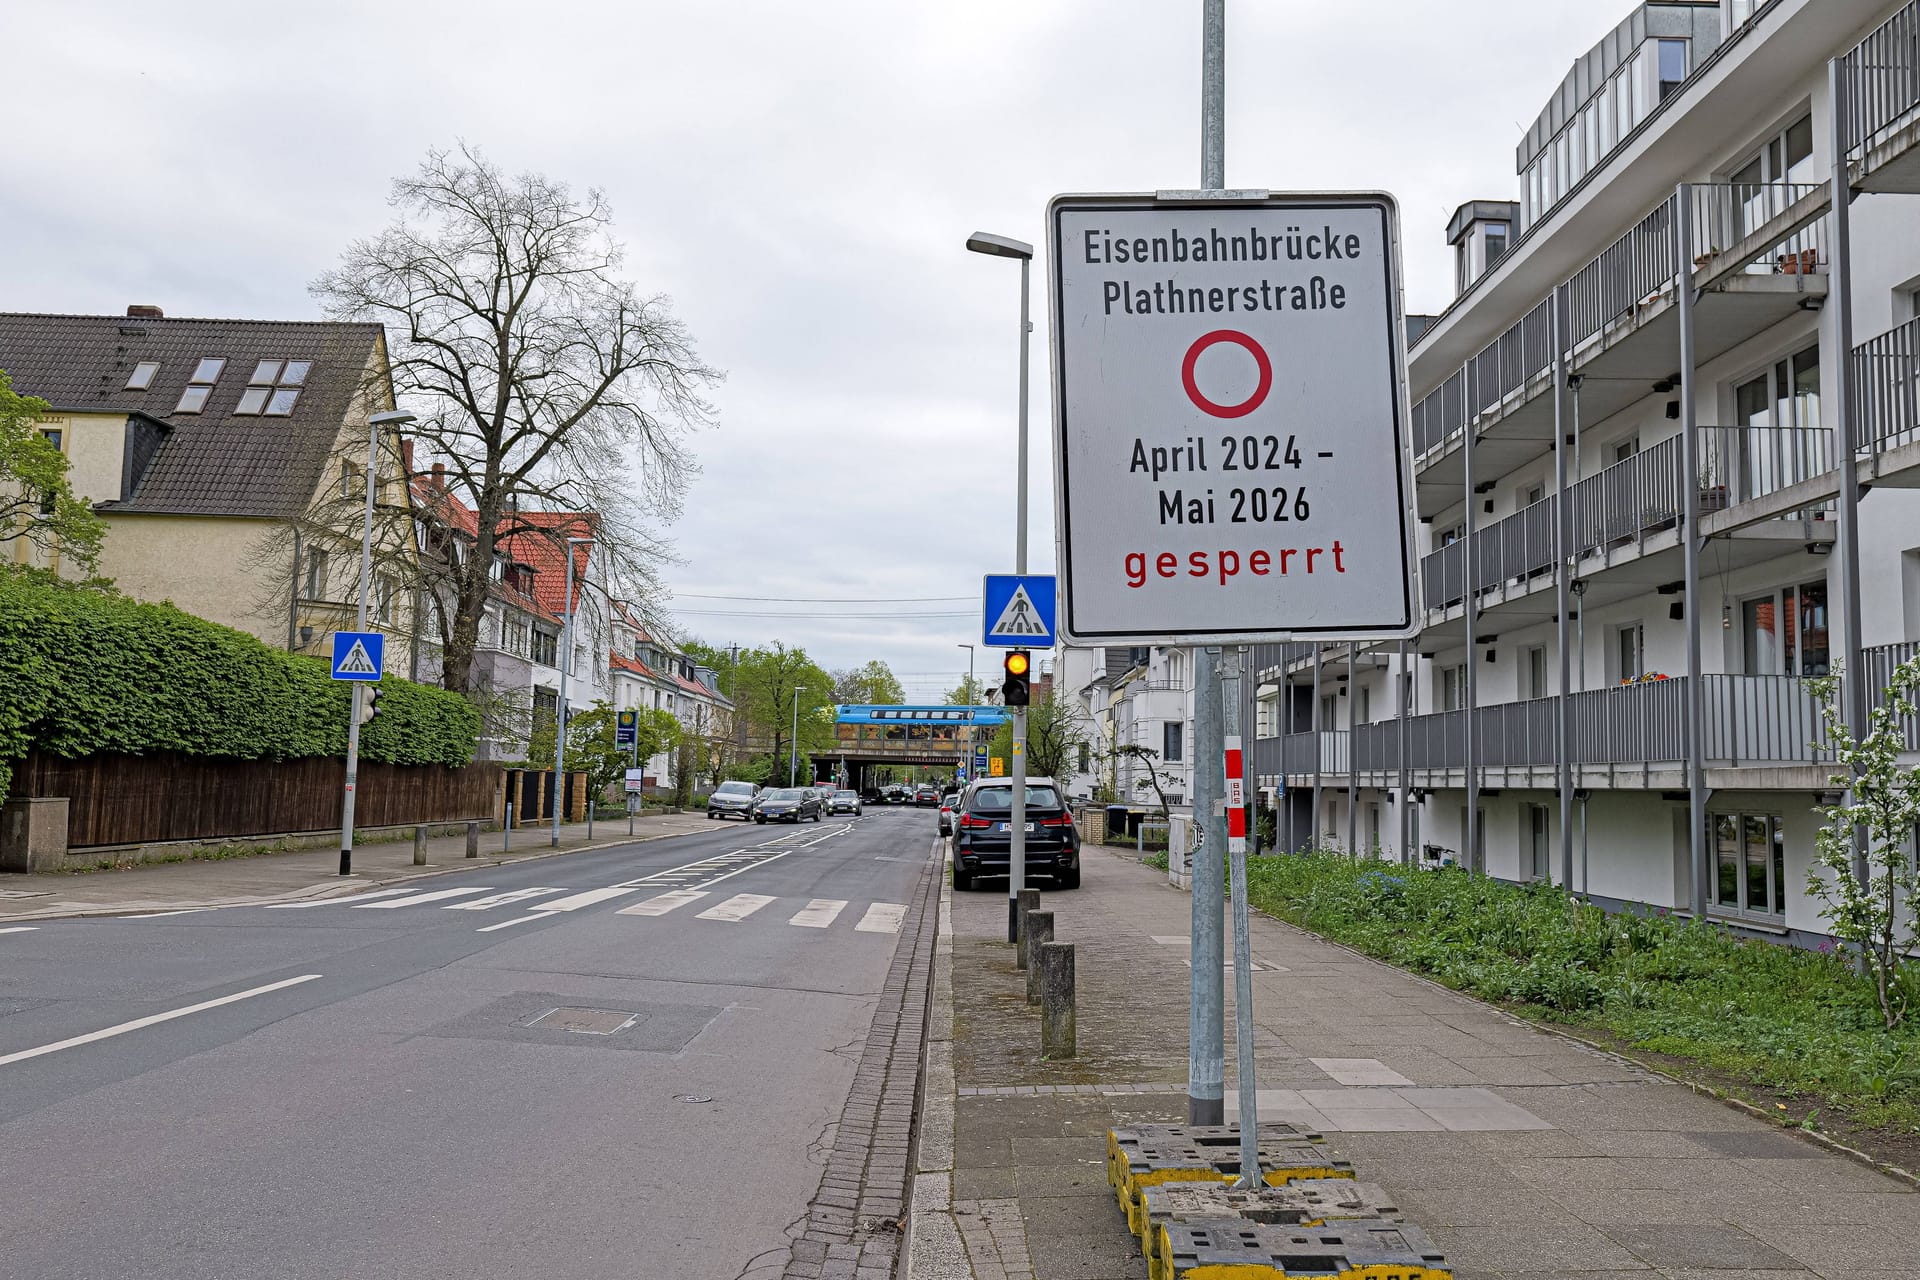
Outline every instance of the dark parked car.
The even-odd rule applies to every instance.
[[[811,788],[780,788],[763,792],[753,814],[757,823],[772,821],[796,823],[810,819],[817,822],[822,820],[822,807],[819,798]]]
[[[937,807],[940,802],[940,793],[936,788],[930,785],[921,785],[914,794],[914,804],[919,807]]]
[[[1006,877],[1011,863],[1011,817],[1013,790],[1009,779],[999,778],[974,782],[962,794],[955,809],[954,888],[963,891],[970,889],[978,877]],[[1077,832],[1062,795],[1052,779],[1028,779],[1025,796],[1025,874],[1050,876],[1058,889],[1078,888],[1081,874]]]

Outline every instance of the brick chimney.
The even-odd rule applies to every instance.
[[[160,306],[148,304],[132,304],[127,307],[126,314],[127,318],[146,319],[157,319],[164,318],[164,312]]]

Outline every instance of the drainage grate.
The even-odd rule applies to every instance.
[[[640,1015],[633,1012],[572,1007],[561,1007],[548,1010],[522,1025],[530,1027],[584,1034],[610,1036],[628,1029],[640,1021]]]

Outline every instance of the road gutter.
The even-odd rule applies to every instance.
[[[891,1280],[902,1252],[916,1148],[916,1133],[934,982],[934,950],[943,918],[942,863],[930,854],[901,931],[850,1091],[839,1118],[818,1191],[798,1225],[782,1280]],[[946,1144],[950,1154],[952,1125],[948,1119]],[[951,1067],[944,1094],[951,1099]],[[952,1023],[950,998],[945,1025]]]
[[[957,1094],[953,1063],[952,916],[952,887],[943,856],[938,873],[941,883],[927,1042],[923,1065],[923,1086],[918,1119],[918,1138],[906,1230],[904,1276],[911,1280],[972,1280],[973,1274],[954,1213],[955,1125]]]

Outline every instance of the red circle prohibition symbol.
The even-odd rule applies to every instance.
[[[1251,413],[1263,403],[1272,387],[1272,366],[1267,353],[1252,337],[1239,331],[1224,329],[1206,334],[1194,342],[1184,357],[1182,376],[1185,391],[1194,404],[1208,414],[1221,418],[1239,418]],[[1259,378],[1256,388],[1246,400],[1237,405],[1224,405],[1211,401],[1199,389],[1194,375],[1198,359],[1208,348],[1223,342],[1240,346],[1253,356],[1258,366]]]

